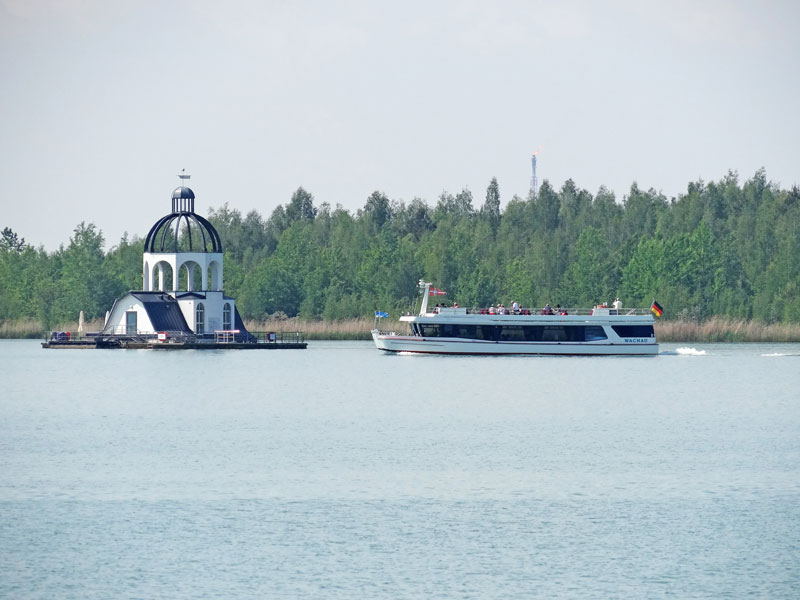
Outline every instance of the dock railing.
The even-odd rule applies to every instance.
[[[281,344],[301,344],[305,341],[303,332],[250,332],[256,339],[256,343],[262,344],[266,343]]]
[[[305,342],[304,332],[248,332],[240,330],[222,330],[200,334],[196,334],[179,331],[149,332],[136,331],[132,332],[124,325],[105,330],[101,332],[81,333],[61,331],[46,331],[43,336],[45,342],[56,342],[101,341],[105,342],[117,340],[133,341],[145,343],[216,343],[239,343],[282,344],[286,345],[301,344]]]

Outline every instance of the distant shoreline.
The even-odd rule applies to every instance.
[[[800,342],[800,323],[784,323],[766,324],[755,320],[727,319],[715,317],[702,322],[678,321],[656,321],[655,328],[657,338],[660,343],[701,342],[707,343],[724,342],[750,342],[795,343]],[[351,319],[331,322],[321,321],[306,321],[295,318],[260,321],[246,320],[245,324],[249,331],[300,331],[304,333],[306,340],[370,340],[374,321],[370,318]],[[37,320],[5,321],[0,326],[0,339],[42,339],[45,330]],[[406,326],[398,321],[383,320],[380,325],[381,329],[404,331]],[[77,332],[77,323],[53,326],[51,330]],[[85,324],[84,331],[98,331],[102,326],[102,321],[92,321]]]

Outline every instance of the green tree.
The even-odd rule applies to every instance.
[[[24,238],[20,238],[11,228],[5,227],[0,235],[0,251],[4,251],[13,252],[18,254],[22,252],[26,245]]]
[[[313,204],[313,195],[300,186],[294,193],[289,203],[286,207],[285,212],[287,220],[291,223],[299,220],[304,221],[313,221],[317,214],[317,210]]]
[[[615,295],[614,286],[615,282],[613,266],[612,252],[605,234],[600,230],[588,226],[581,233],[576,244],[573,257],[567,270],[561,289],[561,302],[571,306],[592,306],[602,301],[612,300]]]
[[[61,277],[59,281],[59,292],[53,313],[56,319],[66,321],[77,321],[79,312],[83,310],[87,319],[93,319],[103,316],[119,292],[121,287],[103,270],[104,256],[103,250],[104,240],[102,233],[91,223],[81,222],[75,229],[68,246],[61,255]],[[141,273],[141,267],[137,270]]]
[[[392,219],[392,212],[390,202],[387,196],[381,192],[375,191],[367,199],[363,212],[363,217],[371,227],[370,228],[373,233],[379,231]]]
[[[480,211],[480,216],[489,223],[493,232],[497,230],[500,222],[500,198],[499,185],[495,176],[493,177],[487,189],[485,201]]]

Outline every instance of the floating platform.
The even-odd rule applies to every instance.
[[[148,343],[144,344],[131,342],[120,344],[119,348],[130,349],[176,350],[270,350],[293,349],[306,349],[307,342],[287,343],[238,343],[234,342],[226,343],[203,342],[191,343]],[[112,347],[110,346],[97,346],[100,347]]]
[[[142,349],[165,350],[274,350],[307,349],[307,342],[285,343],[225,343],[203,342],[188,343],[180,342],[175,343],[126,341],[102,342],[87,340],[53,341],[42,342],[42,347],[48,349]]]
[[[307,345],[301,332],[291,332],[289,333],[265,333],[249,334],[250,341],[242,341],[230,336],[222,337],[217,335],[212,338],[204,338],[197,336],[188,336],[160,339],[156,336],[119,336],[89,335],[78,338],[67,336],[52,336],[41,343],[44,349],[141,349],[164,350],[275,350],[306,349]]]
[[[80,339],[78,340],[48,340],[42,343],[42,348],[62,349],[60,348],[75,349],[93,349],[97,348],[96,341],[91,339]]]

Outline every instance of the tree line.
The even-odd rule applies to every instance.
[[[244,318],[257,319],[286,315],[310,319],[338,320],[368,315],[378,309],[395,315],[411,310],[418,299],[417,281],[422,277],[447,292],[447,300],[474,307],[517,301],[523,306],[540,307],[546,303],[583,308],[620,296],[626,306],[648,307],[654,297],[666,310],[665,317],[701,320],[714,316],[777,322],[800,322],[800,190],[795,186],[788,190],[768,181],[763,168],[742,184],[732,171],[718,181],[689,183],[686,192],[670,200],[654,189],[642,190],[634,183],[621,202],[604,186],[594,195],[569,180],[556,190],[545,180],[536,194],[511,198],[502,209],[499,183],[493,178],[478,203],[469,189],[442,193],[433,206],[418,197],[408,202],[394,201],[376,190],[355,213],[323,203],[316,207],[313,195],[300,187],[285,205],[278,205],[267,219],[255,210],[244,215],[226,204],[210,209],[208,217],[224,243],[225,292],[234,297]],[[81,222],[65,245],[52,253],[32,246],[6,226],[0,239],[0,320],[39,319],[45,327],[75,320],[82,309],[88,319],[102,317],[118,295],[141,288],[143,238],[125,236],[106,252],[102,232],[92,223]]]

